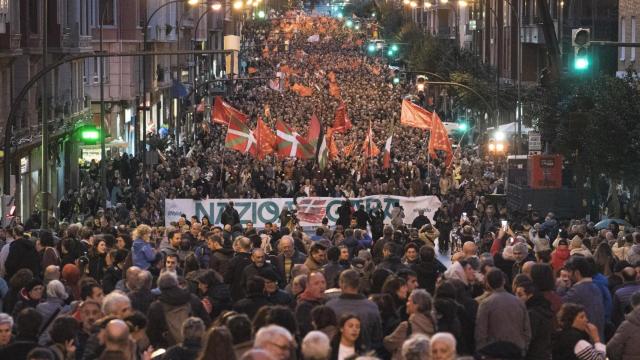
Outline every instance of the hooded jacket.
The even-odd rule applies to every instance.
[[[156,257],[155,253],[151,244],[146,242],[142,239],[135,239],[132,246],[132,257],[133,265],[138,267],[144,270],[147,270]]]
[[[556,273],[560,271],[570,256],[570,251],[567,246],[561,245],[564,247],[559,247],[554,250],[551,255],[551,263],[552,267]]]
[[[627,314],[626,318],[617,329],[614,335],[607,344],[607,354],[610,360],[640,360],[640,308],[636,308],[631,313]]]
[[[409,317],[408,321],[401,322],[393,332],[384,338],[384,345],[387,350],[393,354],[392,359],[397,360],[403,359],[401,352],[402,346],[405,340],[406,340],[413,334],[424,334],[430,337],[435,333],[435,325],[433,319],[421,313],[416,312]]]
[[[208,328],[211,321],[200,300],[196,295],[192,294],[187,290],[182,289],[178,287],[162,288],[161,293],[157,300],[150,305],[148,312],[148,326],[146,330],[147,335],[151,344],[155,348],[168,348],[168,341],[164,335],[168,331],[163,304],[170,307],[175,307],[190,303],[191,309],[191,316],[200,317]]]

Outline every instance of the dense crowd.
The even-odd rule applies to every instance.
[[[362,132],[371,120],[378,140],[393,130],[398,137],[392,169],[382,170],[380,160],[364,160],[360,153],[336,159],[322,172],[311,162],[269,158],[263,162],[222,148],[222,127],[201,124],[195,141],[167,151],[167,159],[150,171],[145,182],[137,158],[117,157],[107,163],[111,207],[101,208],[95,185],[96,163],[84,174],[82,191],[64,198],[59,207],[61,222],[51,219],[51,230],[39,230],[36,218],[16,222],[0,232],[0,359],[58,360],[83,359],[274,359],[344,360],[357,358],[450,360],[465,357],[492,359],[637,359],[640,352],[640,231],[614,225],[598,231],[587,221],[556,219],[552,212],[542,217],[534,208],[522,213],[511,213],[490,194],[502,192],[502,165],[481,158],[472,151],[460,151],[448,170],[438,159],[427,159],[419,131],[392,126],[390,119],[398,119],[400,98],[407,89],[390,86],[384,75],[374,76],[368,66],[383,65],[380,59],[365,58],[355,36],[328,18],[302,18],[290,37],[290,50],[269,55],[249,64],[260,72],[274,72],[284,62],[301,71],[300,81],[307,81],[319,70],[335,72],[355,127],[338,138],[341,148],[364,137]],[[310,233],[273,222],[260,229],[242,222],[230,202],[219,226],[208,219],[185,215],[173,224],[162,224],[162,202],[166,197],[217,198],[292,196],[296,194],[352,196],[373,194],[438,195],[443,204],[431,220],[422,213],[411,223],[406,225],[400,208],[393,210],[391,224],[383,225],[378,213],[352,208],[347,201],[336,226],[324,223]],[[281,92],[250,84],[229,102],[251,116],[252,122],[268,103],[272,122],[279,117],[302,130],[313,110],[325,125],[331,124],[337,101],[326,94],[326,84],[319,78],[317,96],[302,99],[288,90]],[[294,20],[275,20],[267,25],[248,25],[245,31],[248,42],[281,40],[273,31]],[[326,29],[316,44],[305,41],[321,26]],[[439,261],[438,251],[451,256],[451,263]]]

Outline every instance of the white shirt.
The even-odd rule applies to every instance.
[[[346,346],[341,343],[340,342],[338,356],[338,360],[343,360],[353,355],[355,355],[355,348],[353,347]]]

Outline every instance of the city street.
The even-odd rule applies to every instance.
[[[300,360],[637,359],[640,317],[640,98],[635,57],[638,3],[609,1],[431,0],[316,2],[249,0],[105,0],[0,1],[0,113],[4,114],[2,225],[0,232],[0,359],[56,360],[83,359]]]

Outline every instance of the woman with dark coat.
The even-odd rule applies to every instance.
[[[419,285],[431,294],[435,293],[435,287],[437,279],[446,271],[446,267],[437,259],[435,257],[435,251],[432,247],[424,245],[419,249],[419,261],[409,267],[415,272],[416,272]]]
[[[437,328],[439,332],[447,332],[452,334],[455,338],[459,340],[456,347],[459,354],[471,354],[472,344],[469,342],[473,340],[463,338],[461,318],[464,316],[465,308],[456,301],[456,288],[451,282],[445,281],[435,290],[434,305],[436,313]]]
[[[212,306],[212,310],[210,316],[212,319],[217,317],[222,311],[229,310],[232,308],[229,286],[224,283],[220,274],[213,270],[206,270],[196,280],[198,284],[198,296],[203,300],[207,299]]]
[[[606,357],[606,346],[601,342],[599,332],[596,326],[590,323],[585,312],[585,308],[581,305],[570,303],[565,303],[557,316],[561,326],[561,330],[553,335],[552,348],[552,358],[555,360],[604,360]]]
[[[101,282],[103,278],[107,268],[106,256],[108,251],[106,241],[103,239],[99,239],[94,246],[90,249],[88,258],[89,258],[88,270],[89,276],[90,276],[99,282]]]
[[[104,292],[108,294],[115,289],[116,284],[123,279],[123,272],[126,259],[129,253],[128,250],[120,249],[110,251],[107,258],[109,265],[103,278],[102,284]]]

